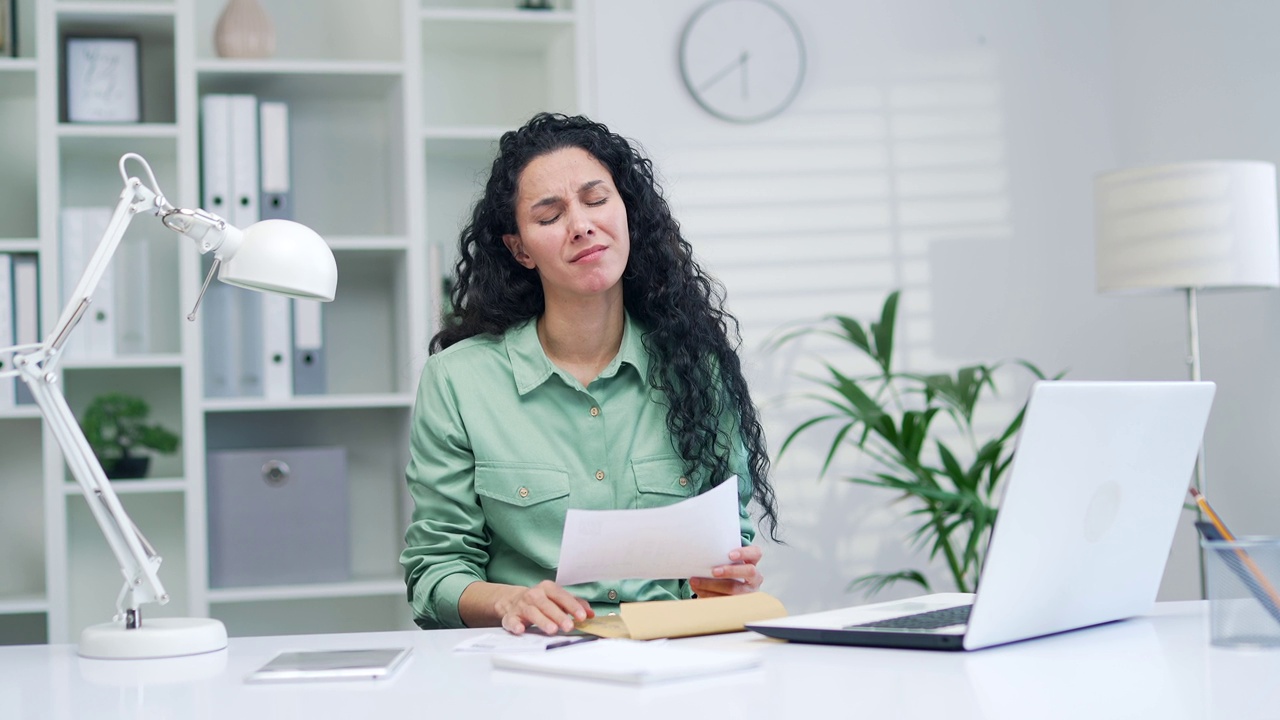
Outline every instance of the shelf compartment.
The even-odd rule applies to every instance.
[[[35,73],[26,70],[27,66],[34,67],[33,61],[7,59],[0,65],[0,109],[0,156],[3,160],[3,170],[0,175],[0,238],[28,238],[37,236],[37,139]]]
[[[120,568],[90,510],[83,495],[68,495],[67,500],[67,576],[70,586],[70,637],[75,639],[86,626],[110,621],[122,583]],[[185,494],[125,494],[119,499],[127,514],[163,559],[158,575],[171,599],[167,605],[149,604],[142,609],[146,618],[190,616],[186,539],[183,532],[185,505]]]
[[[401,73],[350,74],[323,72],[202,73],[198,82],[201,95],[212,93],[250,93],[262,100],[284,101],[289,107],[290,144],[295,148],[317,148],[323,151],[291,153],[292,190],[296,220],[316,230],[322,237],[349,236],[404,235],[407,231],[406,194],[403,181],[405,162],[402,99],[403,77]]]
[[[68,404],[79,420],[93,398],[106,392],[120,392],[139,397],[147,402],[151,410],[147,423],[157,423],[179,436],[181,443],[199,442],[199,438],[186,437],[183,425],[180,387],[181,379],[180,368],[98,368],[68,369],[63,372],[63,383]],[[148,476],[158,478],[170,478],[183,476],[181,447],[172,455],[153,454]]]
[[[141,115],[142,123],[174,123],[176,116],[175,90],[176,76],[174,60],[175,13],[173,5],[157,5],[121,2],[111,3],[80,2],[60,4],[58,14],[58,65],[60,73],[65,72],[62,56],[66,37],[73,36],[136,37],[139,41],[139,56]],[[61,106],[59,117],[66,118],[65,104]]]
[[[43,644],[49,641],[48,632],[48,615],[47,604],[45,609],[26,612],[19,612],[7,613],[3,611],[3,601],[0,601],[0,645],[30,645]]]
[[[17,58],[5,58],[6,63],[34,64],[37,53],[36,42],[37,35],[36,28],[37,2],[43,3],[47,0],[16,0],[16,40]]]
[[[416,388],[411,352],[404,329],[407,315],[408,251],[396,249],[380,250],[363,249],[335,251],[339,279],[334,301],[322,304],[322,344],[327,392],[320,395],[299,395],[271,401],[261,395],[205,398],[204,407],[208,411],[265,410],[283,410],[299,408],[385,407],[402,405],[405,397]],[[258,324],[251,319],[246,324],[255,328]]]
[[[3,460],[3,500],[0,504],[0,547],[5,548],[4,572],[0,574],[0,607],[6,607],[12,598],[26,598],[44,594],[46,585],[44,556],[45,552],[45,523],[42,461],[39,449],[42,444],[42,422],[4,416],[0,421],[0,456]],[[39,411],[31,407],[37,418]],[[11,378],[0,382],[14,382]]]
[[[450,133],[430,136],[426,141],[425,218],[428,244],[440,248],[441,267],[431,270],[450,273],[456,262],[458,242],[461,230],[469,220],[472,207],[482,194],[497,149],[496,134],[470,135]]]
[[[385,578],[397,575],[407,505],[404,472],[408,457],[408,432],[410,412],[406,407],[351,410],[302,410],[265,413],[252,412],[206,414],[206,447],[210,453],[227,450],[253,450],[287,448],[345,447],[347,451],[347,477],[350,538],[351,578]]]
[[[391,61],[400,59],[403,51],[402,37],[399,31],[401,12],[400,0],[362,0],[358,3],[345,0],[309,0],[303,3],[292,0],[258,0],[270,18],[275,31],[276,45],[275,57],[285,59],[333,58],[347,60]],[[217,21],[227,0],[196,0],[196,50],[198,59],[216,58],[214,38]]]
[[[422,74],[424,106],[423,116],[427,126],[497,126],[515,129],[538,111],[577,111],[576,78],[577,70],[574,51],[575,29],[571,13],[552,15],[554,22],[528,20],[534,13],[425,13],[422,18]]]
[[[148,214],[133,218],[108,269],[112,276],[117,311],[127,311],[128,303],[137,303],[146,317],[130,319],[138,332],[130,338],[124,338],[125,324],[117,324],[117,357],[93,365],[125,367],[150,367],[180,364],[181,327],[187,308],[181,307],[177,269],[184,241]],[[155,171],[161,190],[177,187],[176,144],[174,138],[145,136],[127,137],[72,134],[61,139],[61,191],[63,208],[81,207],[113,209],[124,186],[118,168],[120,156],[127,152],[137,152],[145,158]],[[56,266],[48,276],[58,286],[59,308],[72,288],[63,286],[61,275]],[[130,162],[126,168],[130,175],[141,175],[144,169],[138,163]],[[87,327],[81,327],[71,336],[73,343],[86,332]],[[88,238],[89,247],[95,249],[100,238]],[[125,258],[132,258],[139,266],[132,265]]]

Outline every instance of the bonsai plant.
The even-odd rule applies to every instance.
[[[987,537],[998,513],[992,501],[1013,456],[1013,440],[1022,422],[1025,406],[993,437],[980,441],[974,426],[974,412],[985,392],[996,392],[995,373],[1004,363],[965,366],[950,374],[918,374],[893,371],[894,331],[899,292],[887,296],[878,319],[866,327],[850,317],[836,315],[784,335],[774,343],[774,348],[808,334],[820,333],[850,344],[873,362],[875,371],[867,375],[850,375],[825,362],[827,377],[808,377],[824,387],[820,393],[809,395],[828,406],[830,410],[804,421],[787,436],[779,453],[780,458],[799,436],[820,425],[835,424],[838,428],[827,450],[820,476],[825,476],[841,449],[852,449],[870,458],[872,467],[845,477],[848,481],[894,491],[911,506],[907,515],[920,523],[910,538],[917,546],[929,548],[929,559],[943,557],[957,592],[972,592],[976,589]],[[849,587],[873,595],[892,583],[906,580],[932,592],[926,574],[913,568],[893,572],[868,574],[855,579]],[[1030,362],[1015,359],[1011,364],[1041,380],[1045,376]],[[956,440],[965,444],[964,450],[952,449]],[[937,423],[943,417],[951,423]]]
[[[145,477],[151,457],[138,451],[149,450],[164,454],[175,453],[179,443],[179,437],[158,424],[145,424],[150,412],[148,404],[140,398],[120,393],[110,393],[96,397],[86,409],[81,424],[86,438],[109,479],[131,479]]]

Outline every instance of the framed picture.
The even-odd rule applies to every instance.
[[[69,37],[64,40],[64,97],[65,119],[69,122],[104,122],[135,123],[141,120],[139,41],[136,37]]]

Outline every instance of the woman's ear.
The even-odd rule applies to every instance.
[[[511,253],[516,262],[527,269],[534,269],[535,265],[532,259],[528,254],[524,252],[522,243],[519,236],[515,234],[504,234],[502,239],[505,245]]]

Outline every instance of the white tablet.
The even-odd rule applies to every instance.
[[[409,656],[411,647],[283,652],[246,678],[247,683],[360,680],[380,680],[390,678]]]

